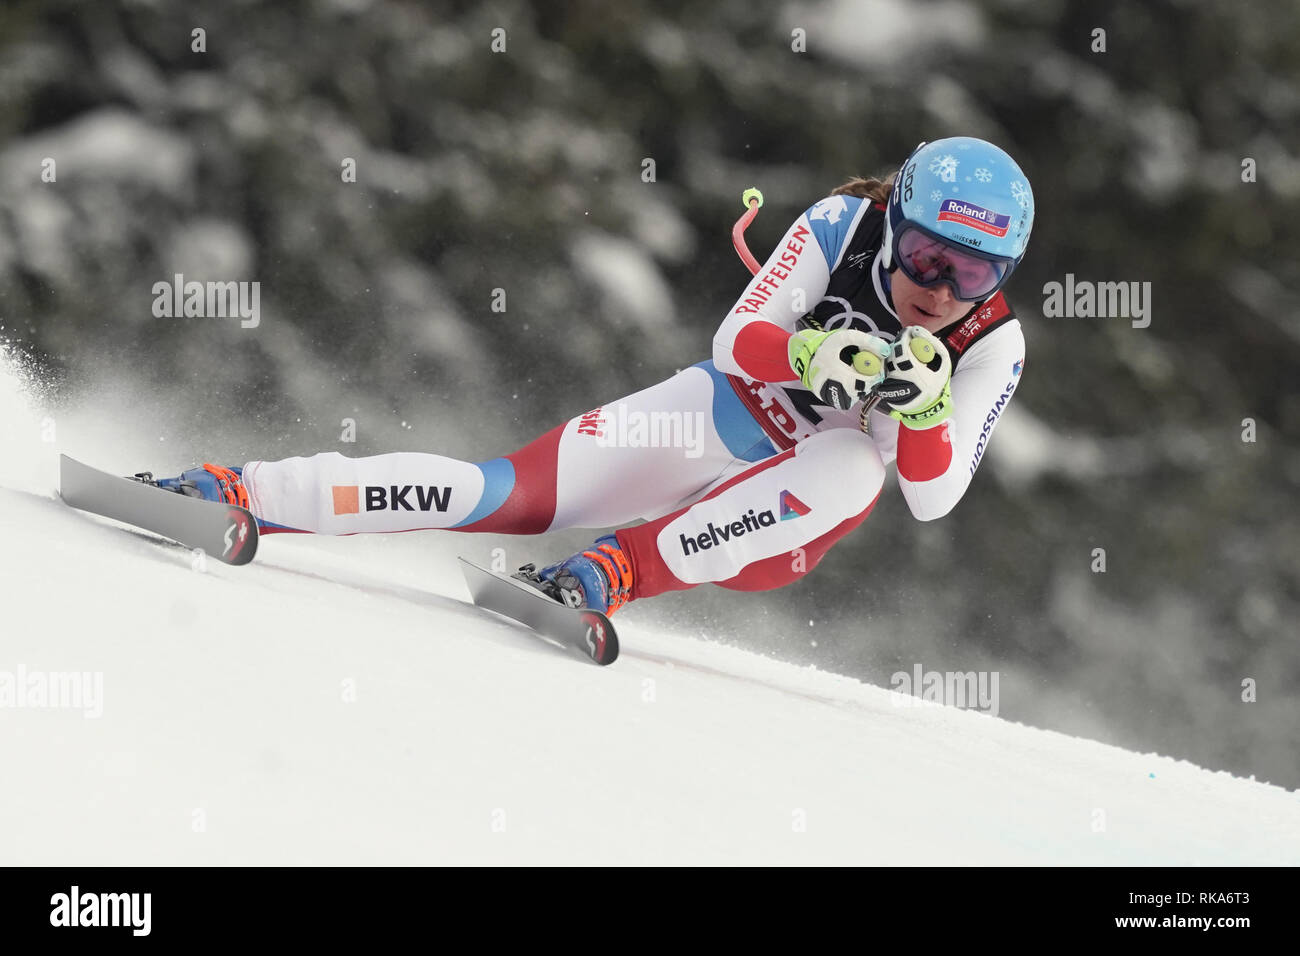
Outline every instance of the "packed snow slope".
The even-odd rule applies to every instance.
[[[945,706],[901,707],[887,689],[624,622],[622,658],[611,667],[598,668],[470,605],[455,566],[456,549],[483,559],[491,541],[431,533],[331,539],[268,536],[250,567],[194,566],[187,550],[67,508],[55,495],[58,451],[122,473],[140,465],[129,442],[61,419],[56,442],[15,396],[10,378],[0,483],[1,677],[75,672],[102,681],[102,696],[89,707],[0,707],[0,864],[374,864],[556,863],[623,864],[1300,864],[1300,810],[1295,792]]]

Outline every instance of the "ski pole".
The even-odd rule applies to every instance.
[[[738,255],[753,275],[757,274],[760,267],[758,262],[748,249],[744,239],[744,233],[757,214],[764,201],[761,191],[756,187],[749,187],[742,195],[742,203],[746,206],[746,211],[735,223],[732,230],[733,245]]]
[[[738,255],[752,274],[757,274],[761,267],[746,245],[744,238],[744,232],[752,222],[763,203],[762,192],[756,187],[749,187],[742,195],[742,202],[746,207],[746,211],[735,223],[732,230],[733,245]],[[863,433],[871,435],[870,414],[879,403],[880,397],[873,392],[864,402],[859,414],[859,427]]]

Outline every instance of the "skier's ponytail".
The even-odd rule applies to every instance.
[[[831,191],[831,195],[848,195],[870,200],[883,204],[887,202],[896,173],[892,173],[883,180],[871,178],[854,177]]]

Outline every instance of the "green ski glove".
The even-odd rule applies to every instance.
[[[884,379],[886,358],[889,354],[889,344],[876,336],[850,329],[823,331],[804,329],[793,334],[788,345],[791,367],[805,386],[824,404],[842,410],[847,410],[863,399]]]

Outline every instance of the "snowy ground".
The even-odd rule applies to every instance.
[[[192,568],[189,552],[66,508],[53,493],[59,450],[112,470],[128,469],[124,444],[63,423],[56,442],[40,442],[40,417],[20,407],[11,378],[0,369],[0,415],[7,458],[0,467],[0,674],[72,672],[102,674],[102,715],[29,706],[0,708],[0,864],[443,863],[1300,864],[1300,796],[1280,788],[952,708],[899,706],[888,691],[709,643],[625,624],[621,660],[602,670],[469,605],[455,566],[456,537],[431,533],[333,539],[269,536],[252,566]]]

